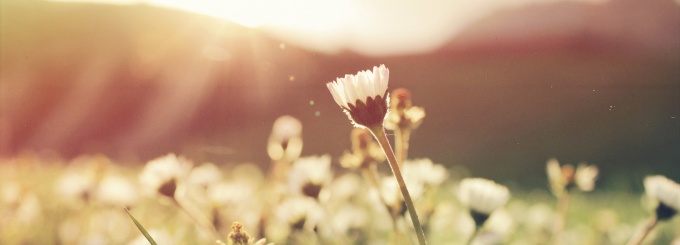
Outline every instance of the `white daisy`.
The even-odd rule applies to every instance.
[[[582,191],[593,191],[595,184],[595,180],[597,179],[599,171],[597,167],[593,165],[580,164],[576,169],[574,181],[577,187]]]
[[[151,193],[156,193],[173,198],[178,185],[185,180],[187,175],[192,167],[192,163],[186,159],[173,154],[169,154],[155,159],[148,162],[140,175],[140,182],[147,191]]]
[[[96,199],[102,203],[107,204],[114,206],[125,206],[123,207],[131,206],[137,203],[138,199],[137,188],[127,179],[123,177],[115,175],[108,175],[102,179],[98,186],[97,191],[95,195]]]
[[[504,205],[509,200],[510,196],[509,190],[504,186],[498,184],[490,180],[479,178],[466,178],[461,181],[458,188],[458,197],[461,203],[469,209],[477,225],[480,226],[484,223],[490,214]]]
[[[361,71],[354,75],[347,75],[343,78],[338,78],[333,82],[327,83],[327,86],[337,104],[343,109],[355,126],[360,127],[367,127],[382,126],[385,117],[388,111],[389,105],[389,100],[387,88],[389,77],[389,69],[382,65],[379,67],[374,67],[373,71],[369,70]]]
[[[302,150],[302,140],[301,136],[302,130],[302,125],[300,121],[292,116],[285,115],[276,119],[273,126],[271,134],[268,141],[267,151],[271,159],[276,160],[280,160],[293,161],[299,157]]]
[[[662,220],[670,218],[680,210],[680,184],[660,175],[648,176],[644,179],[644,185],[647,196],[659,201],[659,205],[656,210],[658,218]]]
[[[322,156],[310,156],[301,158],[295,161],[289,173],[289,177],[288,181],[291,192],[296,193],[302,192],[305,195],[316,198],[318,197],[324,184],[330,181],[331,175],[330,169],[331,159],[330,155],[324,155]]]
[[[406,179],[414,178],[418,181],[422,182],[430,187],[434,187],[439,185],[448,177],[448,173],[445,167],[440,164],[434,164],[430,159],[426,158],[418,159],[409,160],[405,162],[403,171]]]
[[[187,178],[187,182],[193,185],[205,187],[218,182],[222,179],[222,173],[220,169],[216,165],[212,163],[205,163],[192,169],[189,174]]]

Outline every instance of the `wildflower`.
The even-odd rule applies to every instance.
[[[354,75],[347,75],[343,78],[339,78],[334,82],[327,83],[327,86],[336,102],[344,111],[348,116],[351,122],[358,127],[367,127],[382,126],[385,117],[388,111],[389,103],[387,88],[389,77],[389,69],[382,65],[379,67],[374,67],[372,71],[368,70],[362,71]]]
[[[380,145],[374,141],[370,131],[363,128],[354,128],[351,133],[352,152],[345,152],[339,160],[341,166],[351,169],[364,168],[376,163],[381,162],[385,160],[385,156],[382,152]]]
[[[220,169],[216,165],[212,163],[205,163],[192,169],[187,178],[187,182],[193,185],[202,186],[200,187],[206,188],[210,185],[219,181],[222,177],[222,173]]]
[[[301,135],[302,129],[302,125],[300,121],[294,117],[285,115],[278,118],[274,123],[271,134],[268,141],[267,151],[271,159],[277,161],[284,160],[288,162],[296,160],[300,155],[302,148],[302,140]]]
[[[331,157],[327,154],[322,156],[314,156],[301,158],[296,161],[295,162],[289,174],[289,186],[293,192],[301,191],[304,195],[315,198],[318,198],[324,184],[329,182],[331,175],[330,171]]]
[[[317,224],[321,219],[322,211],[315,200],[308,197],[292,197],[286,199],[277,207],[276,212],[277,217],[288,225],[293,231],[304,230],[313,230]]]
[[[374,67],[373,71],[368,70],[364,71],[360,71],[357,75],[347,75],[343,78],[339,78],[334,82],[327,83],[327,86],[336,102],[344,111],[355,127],[364,128],[370,130],[373,135],[380,144],[397,181],[409,212],[420,245],[426,244],[424,233],[411,198],[400,170],[398,161],[391,147],[387,138],[383,124],[389,109],[389,95],[387,91],[387,87],[389,78],[389,71],[383,64],[379,67]]]
[[[64,200],[74,204],[80,204],[83,202],[87,202],[91,199],[92,193],[97,184],[95,174],[89,171],[74,170],[65,172],[59,179],[56,185],[56,191]]]
[[[134,205],[138,201],[138,197],[136,187],[125,178],[123,177],[113,175],[109,175],[104,177],[99,184],[99,185],[95,194],[95,198],[101,203],[108,204],[114,206],[121,206],[128,207]]]
[[[593,165],[580,164],[577,168],[575,173],[575,177],[574,181],[577,187],[582,191],[591,191],[594,189],[595,181],[597,178],[599,172],[597,167]]]
[[[551,188],[553,194],[559,197],[573,187],[577,187],[582,191],[592,191],[594,188],[594,183],[598,175],[598,168],[593,165],[580,164],[575,171],[573,166],[569,164],[560,167],[559,162],[555,159],[551,159],[547,162],[547,166],[546,168]]]
[[[661,175],[657,175],[655,176],[649,176],[644,179],[644,186],[647,195],[653,199],[658,201],[658,205],[656,209],[656,214],[659,220],[667,220],[671,218],[680,211],[680,185],[677,183]]]
[[[390,130],[396,130],[400,128],[416,129],[421,123],[425,116],[425,110],[421,107],[412,106],[411,92],[403,88],[399,88],[392,91],[391,102],[391,109],[385,121],[385,127]]]
[[[175,193],[179,184],[183,184],[186,178],[186,176],[192,167],[192,163],[186,159],[173,154],[169,154],[165,156],[157,158],[148,162],[140,175],[140,181],[147,190],[153,193],[157,193],[175,199]]]
[[[423,183],[429,187],[435,187],[439,185],[448,177],[448,173],[446,169],[440,164],[434,164],[429,158],[425,158],[406,161],[404,167],[405,179],[413,178]]]
[[[470,213],[475,222],[478,227],[481,227],[491,214],[493,212],[503,206],[509,200],[510,194],[507,188],[490,180],[479,178],[468,178],[461,181],[458,190],[458,195],[460,202],[470,210]]]
[[[644,186],[647,196],[658,203],[655,209],[655,212],[637,232],[632,237],[627,244],[630,245],[636,245],[642,243],[659,221],[665,221],[670,219],[680,211],[680,184],[677,183],[661,175],[656,175],[654,176],[647,176],[644,180]]]

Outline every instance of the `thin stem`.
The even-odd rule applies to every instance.
[[[566,225],[566,221],[568,213],[570,198],[569,194],[566,190],[563,194],[559,196],[557,206],[558,216],[556,220],[555,219],[554,234],[552,240],[552,244],[556,245],[561,243],[561,237]]]
[[[480,229],[481,228],[475,227],[475,230],[474,228],[473,232],[466,243],[468,245],[472,244],[472,243],[475,239]]]
[[[372,133],[382,148],[387,158],[389,164],[399,185],[401,192],[403,196],[415,229],[418,240],[420,245],[424,245],[427,244],[422,227],[419,220],[412,200],[405,183],[395,156],[385,133],[383,126],[379,124],[379,126],[372,128],[368,128]]]
[[[658,223],[658,219],[656,215],[654,213],[646,223],[640,230],[638,230],[627,244],[628,245],[639,245],[651,231],[656,225]]]
[[[410,127],[398,127],[395,131],[395,148],[398,164],[403,167],[403,164],[406,160],[408,156],[409,143],[411,131]],[[407,119],[402,119],[405,120]]]

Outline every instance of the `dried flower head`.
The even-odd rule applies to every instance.
[[[404,88],[399,88],[392,91],[391,95],[391,109],[385,120],[385,127],[390,130],[396,130],[397,128],[410,129],[416,129],[421,123],[425,116],[424,108],[412,106],[411,92]]]
[[[192,167],[192,163],[186,159],[173,154],[169,154],[155,159],[148,162],[140,175],[140,181],[145,189],[148,191],[166,196],[174,199],[177,186],[185,181],[187,175]]]
[[[644,186],[647,195],[651,198],[658,201],[658,205],[656,208],[656,214],[659,220],[666,220],[672,218],[680,209],[680,185],[664,176],[658,175],[654,176],[647,176],[644,180]]]
[[[300,156],[302,149],[302,140],[301,136],[302,130],[302,126],[301,121],[291,116],[285,115],[276,119],[273,126],[271,134],[268,141],[267,151],[271,159],[276,161],[280,160],[293,161]]]
[[[345,152],[339,159],[341,166],[351,169],[356,169],[362,167],[367,167],[371,164],[384,161],[385,157],[380,146],[373,138],[369,130],[362,128],[354,128],[351,133],[352,152]]]
[[[379,67],[374,67],[373,71],[369,70],[361,71],[354,75],[347,75],[343,78],[338,78],[333,82],[327,83],[327,86],[336,102],[344,111],[348,116],[351,122],[357,127],[369,127],[382,126],[384,119],[387,114],[389,107],[389,99],[387,89],[389,77],[389,69],[382,65]]]
[[[507,187],[498,184],[490,180],[479,178],[466,178],[460,182],[458,190],[458,197],[461,203],[468,208],[478,227],[482,226],[491,214],[493,212],[504,205],[510,199],[510,194]]]
[[[243,229],[243,224],[239,222],[235,222],[231,225],[232,230],[228,235],[228,245],[248,245],[248,240],[249,242],[250,236]]]

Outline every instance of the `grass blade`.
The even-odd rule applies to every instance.
[[[128,214],[134,223],[144,236],[150,243],[152,245],[157,245],[157,244],[146,230],[133,216],[126,207],[125,210]]]

